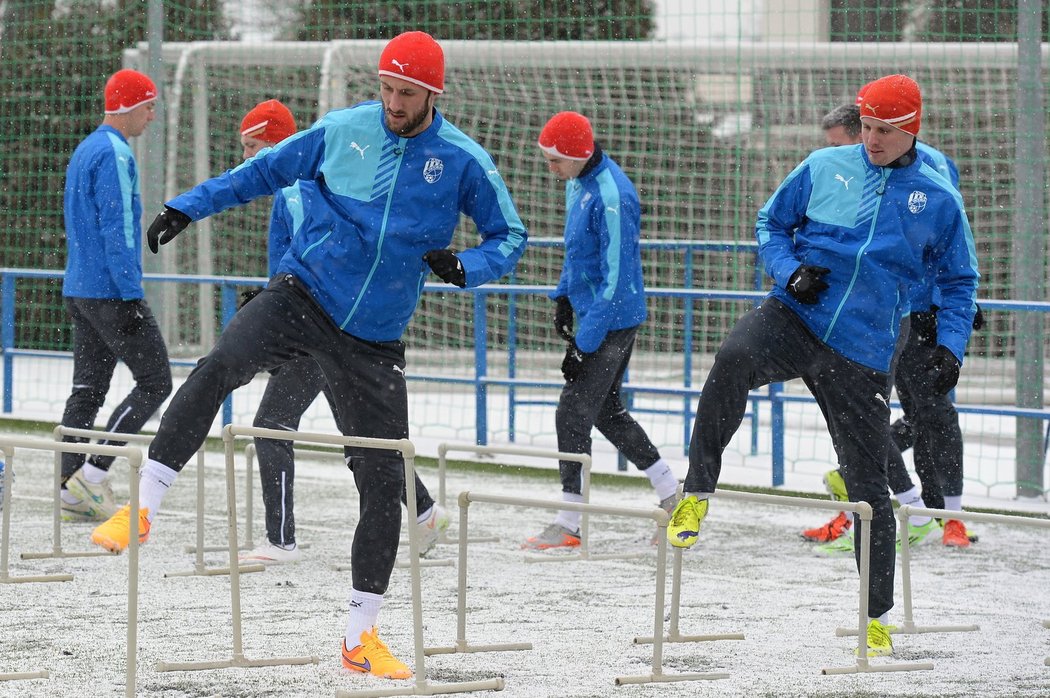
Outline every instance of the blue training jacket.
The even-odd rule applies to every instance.
[[[297,276],[340,329],[369,342],[399,340],[416,306],[429,269],[421,256],[428,250],[448,247],[462,212],[471,218],[483,240],[478,246],[457,253],[464,270],[468,287],[475,287],[509,273],[526,247],[527,234],[496,166],[483,148],[435,112],[432,125],[413,138],[401,138],[387,128],[381,102],[368,102],[328,113],[310,128],[297,133],[220,176],[204,182],[166,203],[195,221],[301,181],[303,222],[276,271]]]
[[[568,297],[578,318],[575,341],[581,351],[591,353],[598,349],[609,331],[637,326],[647,318],[640,250],[640,204],[636,189],[614,160],[603,154],[600,162],[584,175],[566,182],[565,258],[558,285],[551,298]]]
[[[973,238],[958,191],[921,159],[903,168],[886,168],[871,164],[862,144],[816,150],[791,172],[759,212],[756,233],[766,270],[776,283],[770,294],[789,306],[821,341],[848,359],[880,371],[888,371],[899,333],[901,318],[910,310],[909,291],[928,276],[934,278],[944,304],[938,314],[938,343],[949,349],[961,363],[973,321],[978,274]],[[826,267],[832,270],[824,278],[830,286],[814,305],[801,304],[785,290],[792,273],[802,264]]]
[[[916,141],[916,148],[920,158],[929,164],[950,182],[955,189],[959,191],[959,172],[954,162],[940,151],[920,141]],[[911,312],[927,312],[935,305],[939,305],[939,294],[934,283],[934,279],[927,277],[921,284],[914,286],[910,294]]]
[[[143,298],[141,251],[141,204],[137,168],[128,142],[120,131],[108,125],[101,125],[77,146],[67,167],[64,194],[64,221],[67,245],[67,257],[62,294],[69,297],[131,300]]]
[[[297,181],[293,185],[283,188],[274,197],[269,228],[268,249],[268,273],[271,278],[277,273],[278,266],[284,255],[290,247],[292,239],[302,225],[304,218],[301,190],[304,183]],[[306,186],[314,186],[311,182]]]

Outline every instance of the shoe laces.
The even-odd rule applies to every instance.
[[[869,647],[884,647],[882,646],[892,645],[889,630],[895,626],[884,626],[878,622],[869,623],[867,631],[867,639]]]
[[[399,661],[393,656],[388,647],[378,636],[378,629],[374,629],[371,633],[366,633],[366,638],[363,644],[365,650],[368,652],[370,661],[374,663],[389,661]]]
[[[683,500],[680,506],[678,506],[672,514],[671,521],[672,524],[678,526],[684,525],[686,520],[691,514],[693,518],[699,518],[696,513],[697,501],[694,499],[690,501]]]

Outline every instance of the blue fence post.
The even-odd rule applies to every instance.
[[[508,378],[512,379],[516,378],[516,360],[517,326],[516,314],[517,310],[517,294],[512,292],[508,294],[507,357],[507,366]],[[515,428],[516,394],[516,389],[515,385],[508,385],[508,441],[514,444],[516,435]],[[512,274],[510,281],[514,284],[514,278]]]
[[[474,339],[476,372],[475,377],[476,425],[476,444],[481,445],[487,445],[487,384],[480,379],[487,376],[487,350],[486,343],[487,331],[486,298],[484,294],[476,291],[473,295],[474,317]]]
[[[221,284],[220,302],[222,325],[224,329],[232,319],[236,311],[236,305],[237,299],[234,287],[226,282]],[[232,423],[233,419],[233,393],[230,393],[224,401],[222,409],[222,422],[224,426]]]
[[[691,297],[686,297],[684,301],[683,334],[683,384],[684,388],[690,388],[692,384],[694,329],[694,304]],[[691,404],[692,398],[686,394],[683,398],[683,433],[684,455],[688,455],[692,431]],[[684,252],[684,274],[683,278],[684,288],[691,289],[693,284],[694,256],[692,249],[687,246]]]
[[[15,279],[13,275],[4,273],[0,282],[0,302],[3,306],[0,310],[0,343],[3,349],[3,375],[4,379],[3,400],[3,412],[10,414],[13,410],[13,356],[11,351],[15,345]]]
[[[784,484],[785,471],[784,431],[785,427],[784,416],[784,402],[781,398],[783,391],[783,383],[771,383],[769,387],[770,407],[771,411],[772,463],[772,485],[776,487]]]

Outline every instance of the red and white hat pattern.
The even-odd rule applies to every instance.
[[[241,136],[255,138],[261,141],[275,144],[294,134],[298,130],[293,116],[289,109],[279,101],[274,98],[260,103],[247,113],[242,120],[240,130]]]
[[[121,114],[129,112],[137,107],[157,99],[157,89],[154,83],[146,74],[130,69],[122,69],[113,74],[108,80],[104,88],[106,114]]]
[[[378,74],[398,78],[423,87],[432,92],[439,94],[443,93],[444,67],[444,58],[442,49],[435,39],[425,32],[417,31],[409,31],[401,34],[390,40],[384,49],[379,60]]]
[[[897,74],[881,78],[866,85],[858,95],[861,118],[872,118],[916,136],[920,128],[922,107],[921,93],[916,82],[906,75]]]
[[[594,152],[593,132],[590,123],[586,117],[576,112],[565,111],[558,113],[551,117],[541,131],[538,141],[539,147],[546,153],[552,156],[572,160],[584,161],[589,159]]]

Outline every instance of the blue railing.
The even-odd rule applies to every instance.
[[[505,387],[509,392],[519,388],[536,388],[558,392],[562,382],[519,378],[515,375],[517,322],[514,309],[520,296],[547,296],[554,288],[550,286],[506,284],[463,290],[444,284],[426,284],[424,293],[469,293],[473,295],[475,372],[473,377],[452,377],[434,374],[412,374],[409,380],[472,385],[475,397],[475,431],[477,444],[485,444],[488,439],[488,390],[490,386]],[[760,291],[731,291],[678,288],[649,288],[647,297],[680,299],[686,309],[682,337],[683,384],[679,386],[649,385],[624,381],[624,394],[652,394],[680,396],[683,402],[681,410],[647,410],[683,419],[683,443],[687,448],[693,417],[693,407],[701,391],[690,383],[694,350],[692,326],[688,323],[695,303],[720,300],[756,303],[766,295]],[[0,347],[3,353],[3,414],[11,414],[13,406],[14,360],[18,357],[59,357],[71,359],[71,352],[21,349],[15,346],[15,291],[19,279],[60,279],[63,272],[0,268]],[[772,384],[764,391],[751,393],[752,453],[756,453],[758,445],[758,403],[768,403],[770,408],[772,485],[784,484],[785,461],[784,440],[784,406],[791,402],[814,403],[809,395],[789,395],[784,393],[782,384]],[[489,350],[486,341],[488,334],[487,300],[490,296],[505,297],[510,310],[508,324],[508,374],[506,378],[488,376]],[[220,288],[221,315],[225,326],[236,310],[237,286],[263,285],[266,280],[256,277],[233,277],[147,274],[144,278],[147,283],[188,283],[214,285]],[[1045,420],[1050,424],[1050,410],[993,405],[959,405],[958,412]],[[987,311],[1050,313],[1050,303],[982,300],[980,305]],[[513,435],[515,407],[527,402],[511,397],[508,424]],[[223,424],[231,423],[232,415],[232,395],[223,407]],[[172,359],[172,366],[194,366],[196,360]]]

